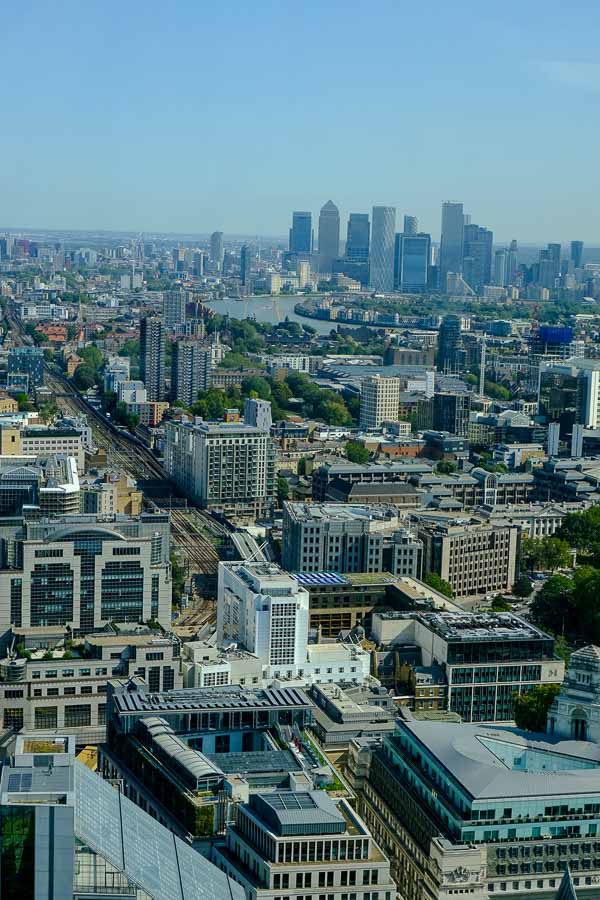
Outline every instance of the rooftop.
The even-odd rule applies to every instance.
[[[247,689],[239,685],[221,686],[206,688],[191,688],[148,694],[143,683],[131,681],[112,681],[111,685],[122,686],[124,692],[113,694],[113,700],[116,710],[121,714],[150,713],[190,712],[202,710],[259,709],[301,707],[310,707],[311,703],[304,692],[296,688],[288,687],[280,689]]]
[[[286,502],[285,507],[287,514],[297,522],[307,522],[328,520],[349,521],[356,520],[379,521],[383,522],[397,517],[397,509],[392,505],[360,505],[329,503],[322,503]]]
[[[320,834],[346,833],[346,820],[334,801],[323,791],[283,791],[270,794],[258,794],[251,796],[249,805],[253,812],[270,826],[271,830],[282,836],[301,833]]]
[[[554,740],[546,736],[536,736],[513,729],[503,729],[465,724],[458,725],[437,722],[407,721],[400,726],[402,731],[406,730],[423,746],[425,753],[433,755],[475,800],[535,797],[562,797],[600,794],[600,746],[587,742]],[[393,737],[391,743],[397,743],[401,738]]]
[[[429,629],[448,641],[481,641],[549,639],[549,636],[533,625],[510,613],[472,613],[436,612],[422,614],[419,619],[426,624]]]

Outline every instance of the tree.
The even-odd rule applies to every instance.
[[[370,456],[368,449],[358,442],[354,441],[348,441],[345,446],[345,452],[347,457],[350,462],[361,464],[365,464],[369,460]]]
[[[548,579],[535,597],[531,607],[531,613],[536,623],[555,634],[563,634],[568,628],[575,611],[573,594],[574,586],[574,581],[566,576],[556,575]]]
[[[289,486],[287,481],[283,476],[279,476],[277,480],[277,493],[278,501],[280,505],[289,498]]]
[[[528,731],[542,733],[546,731],[547,714],[550,707],[560,689],[559,685],[546,684],[548,685],[538,685],[531,690],[523,693],[514,695],[514,719],[518,728]]]
[[[18,393],[15,398],[18,404],[19,411],[27,411],[29,408],[29,399],[27,394],[23,392],[24,393]]]
[[[595,553],[600,541],[600,506],[594,506],[581,513],[570,513],[563,519],[562,523],[555,536],[566,541],[572,547],[587,553]]]
[[[80,391],[85,391],[94,386],[96,382],[96,372],[89,366],[85,364],[80,364],[75,371],[74,376],[74,380],[75,384]]]
[[[530,596],[532,592],[532,583],[526,575],[521,575],[515,582],[513,586],[512,592],[515,596],[525,598]]]
[[[454,591],[449,582],[443,579],[435,572],[431,572],[426,575],[424,580],[427,585],[450,599],[454,598]]]
[[[541,540],[542,548],[542,559],[545,566],[553,572],[558,568],[566,568],[571,564],[572,558],[569,545],[566,541],[556,537],[548,537]]]
[[[491,609],[496,612],[510,611],[511,607],[510,603],[507,602],[503,595],[500,593],[493,597],[491,605]]]
[[[439,460],[436,465],[436,471],[441,474],[450,474],[454,472],[457,468],[457,464],[453,462],[446,460]]]

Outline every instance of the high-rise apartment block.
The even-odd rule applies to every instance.
[[[190,407],[198,398],[198,393],[208,389],[213,360],[213,351],[211,346],[198,341],[177,341],[173,344],[171,378],[171,399],[179,401]]]
[[[333,260],[337,258],[339,254],[340,226],[340,220],[339,211],[336,205],[330,199],[320,210],[318,229],[318,240],[319,270],[324,273],[331,272]]]
[[[255,520],[268,513],[274,500],[275,466],[275,452],[269,431],[242,423],[220,423],[193,422],[168,422],[165,427],[165,464],[168,472],[180,489],[204,508],[215,509],[239,519]]]
[[[164,325],[161,319],[157,317],[143,317],[140,323],[140,376],[147,389],[147,401],[157,402],[163,399],[165,376],[165,334]]]
[[[462,325],[461,317],[456,315],[446,315],[442,322],[439,331],[437,354],[437,367],[442,371],[455,371],[459,368],[460,354],[462,347],[462,337],[461,333]]]
[[[183,323],[186,319],[186,310],[187,292],[182,289],[167,290],[163,294],[163,318],[165,326],[170,327]]]
[[[3,527],[0,579],[0,622],[24,628],[68,626],[75,631],[88,633],[111,622],[143,622],[153,618],[168,627],[171,617],[171,595],[169,549],[170,544],[169,517],[162,514],[143,514],[138,516],[115,515],[111,516],[75,515],[42,520],[12,520]]]
[[[290,230],[289,245],[289,249],[291,253],[311,254],[313,246],[312,223],[312,216],[310,212],[304,211],[294,211],[292,217],[292,226]]]
[[[467,393],[455,392],[439,392],[433,396],[433,429],[440,432],[445,432],[462,437],[466,437],[468,432],[471,404],[471,395]]]
[[[372,225],[370,255],[370,285],[373,290],[380,292],[391,292],[394,288],[394,260],[395,238],[396,211],[394,207],[377,206],[372,209]]]
[[[361,385],[360,410],[360,427],[367,430],[378,430],[385,421],[398,421],[401,386],[401,382],[399,378],[372,375],[363,379]]]
[[[244,405],[244,422],[248,425],[258,428],[269,433],[272,425],[272,414],[270,401],[252,398],[246,398]]]
[[[442,210],[441,239],[439,261],[439,287],[442,292],[446,291],[447,277],[449,273],[458,274],[462,273],[465,216],[462,203],[444,202]]]
[[[222,268],[224,259],[224,243],[223,241],[224,235],[222,231],[216,231],[212,233],[210,241],[210,257],[211,263],[214,269],[219,270]]]

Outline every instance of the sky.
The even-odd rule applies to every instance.
[[[205,233],[216,229],[244,235],[286,235],[293,209],[317,211],[330,198],[341,208],[343,230],[347,213],[382,204],[419,217],[420,228],[439,238],[442,200],[463,201],[474,222],[493,228],[496,240],[530,242],[579,239],[600,245],[600,64],[597,52],[600,6],[593,0],[503,0],[490,3],[440,0],[417,4],[413,0],[234,2],[107,0],[22,0],[4,5],[0,35],[0,54],[4,86],[0,103],[0,227],[133,230]]]

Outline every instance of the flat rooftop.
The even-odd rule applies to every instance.
[[[297,522],[320,522],[326,520],[348,521],[357,520],[369,521],[376,520],[384,521],[393,518],[397,518],[398,513],[396,508],[392,505],[357,505],[337,503],[307,503],[301,502],[291,503],[287,502],[285,507],[288,514]]]
[[[437,612],[421,614],[420,620],[426,624],[428,628],[448,641],[485,641],[546,639],[550,640],[549,636],[533,625],[510,613],[472,613]]]
[[[124,693],[113,694],[114,707],[121,713],[144,713],[157,714],[173,712],[193,712],[201,710],[213,711],[237,709],[311,708],[312,703],[304,692],[296,688],[289,687],[278,689],[247,689],[238,685],[198,688],[191,688],[150,694],[138,686],[135,690],[126,689]],[[125,686],[129,682],[119,682]]]

